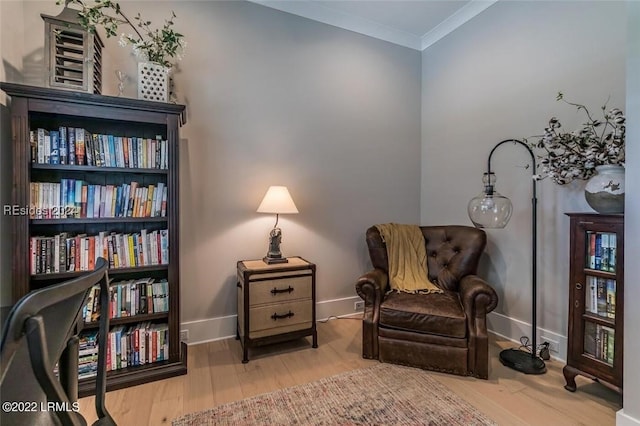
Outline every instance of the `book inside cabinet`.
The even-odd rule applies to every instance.
[[[570,213],[570,251],[571,255],[570,274],[570,292],[567,365],[563,369],[566,382],[565,389],[572,391],[576,390],[575,376],[581,375],[602,383],[618,392],[622,392],[622,370],[624,287],[623,265],[624,259],[624,215],[617,215]]]
[[[95,388],[96,342],[99,315],[110,315],[107,355],[107,391],[186,373],[186,345],[179,340],[178,157],[179,127],[184,121],[185,106],[6,83],[1,83],[0,88],[11,97],[13,168],[13,298],[14,302],[32,290],[48,286],[92,270],[98,257],[104,257],[109,263],[110,307],[99,307],[98,288],[93,289],[83,314],[79,359],[79,396],[90,395]]]

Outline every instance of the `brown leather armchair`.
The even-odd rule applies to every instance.
[[[374,269],[360,277],[356,285],[357,292],[365,302],[363,321],[363,357],[388,362],[461,375],[468,375],[488,379],[488,343],[486,321],[486,314],[496,307],[498,300],[495,290],[483,280],[475,275],[480,256],[486,246],[486,233],[470,226],[421,226],[425,240],[429,279],[444,292],[431,294],[389,293],[387,250],[378,230],[374,225],[366,231],[366,240]]]

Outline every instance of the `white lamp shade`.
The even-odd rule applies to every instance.
[[[267,191],[262,201],[257,210],[258,213],[285,214],[294,214],[299,212],[286,186],[271,186]]]

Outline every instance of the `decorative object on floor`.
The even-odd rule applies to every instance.
[[[66,0],[64,9],[58,16],[40,15],[45,23],[45,64],[48,74],[44,81],[46,87],[74,90],[97,94],[101,94],[102,82],[102,54],[103,42],[95,31],[89,31],[81,25],[78,10],[68,7],[71,0]]]
[[[370,367],[351,371],[309,383],[264,394],[219,406],[209,410],[188,414],[172,421],[172,426],[221,425],[337,425],[427,425],[496,425],[493,421],[459,396],[440,383],[427,372],[413,368],[386,364],[380,364]]]
[[[278,225],[279,214],[297,214],[298,210],[286,186],[270,186],[262,201],[257,210],[258,213],[267,213],[276,214],[276,221],[273,229],[271,230],[269,238],[269,247],[267,255],[263,259],[266,264],[280,263],[287,263],[286,257],[283,257],[280,248],[282,237],[282,230],[276,226]]]
[[[590,207],[599,213],[608,214],[624,213],[625,178],[624,167],[617,165],[602,165],[596,167],[597,174],[590,178],[585,187],[585,198]]]
[[[362,324],[362,357],[369,359],[377,359],[383,362],[409,366],[484,379],[488,379],[489,359],[486,315],[497,307],[498,297],[494,289],[477,274],[478,263],[486,244],[486,233],[482,230],[467,226],[419,226],[420,236],[426,252],[427,279],[442,291],[425,294],[390,291],[394,268],[391,264],[406,261],[394,248],[395,244],[385,239],[378,226],[373,226],[366,230],[366,242],[373,269],[360,277],[356,284],[356,291],[365,303]]]
[[[491,158],[496,149],[506,143],[511,143],[523,146],[530,153],[534,174],[536,169],[535,155],[530,147],[523,141],[512,139],[507,139],[496,144],[490,152],[487,162],[487,172],[483,175],[484,188],[483,193],[473,198],[468,205],[468,215],[476,227],[483,228],[504,228],[510,219],[512,211],[512,204],[509,199],[497,193],[494,188],[495,176],[491,170]],[[529,352],[518,349],[507,349],[500,352],[500,361],[504,365],[527,374],[542,374],[546,372],[545,362],[537,355],[537,342],[536,338],[537,324],[536,320],[537,310],[537,199],[536,191],[537,179],[532,178],[532,238],[532,330],[531,351]]]
[[[142,62],[138,69],[139,84],[138,97],[142,99],[166,102],[169,98],[169,73],[175,60],[181,60],[186,46],[184,36],[173,29],[175,16],[174,11],[161,28],[151,28],[151,21],[144,20],[139,13],[134,17],[135,24],[126,16],[119,4],[110,0],[96,0],[94,6],[89,6],[82,0],[66,0],[69,2],[79,4],[82,9],[78,12],[81,26],[94,34],[98,25],[104,27],[108,38],[117,34],[119,24],[127,24],[136,34],[129,34],[121,33],[119,41],[120,46],[131,45],[134,53]]]

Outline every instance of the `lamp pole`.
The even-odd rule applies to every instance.
[[[531,228],[532,238],[531,242],[532,252],[532,334],[531,351],[530,356],[525,352],[518,349],[507,349],[500,352],[500,359],[503,364],[509,367],[528,374],[541,374],[547,371],[543,360],[538,357],[536,353],[537,341],[536,337],[537,331],[537,220],[537,180],[532,177],[532,215]],[[521,140],[513,139],[507,139],[496,144],[490,152],[487,162],[487,181],[485,185],[484,198],[490,198],[494,196],[494,191],[492,179],[491,162],[492,157],[497,148],[507,143],[512,143],[523,146],[530,153],[534,174],[536,169],[535,155],[529,146]],[[476,226],[489,227],[497,222],[478,223],[472,216],[472,220]],[[502,222],[498,221],[500,227],[506,226],[506,221]],[[475,199],[470,202],[473,203]]]

